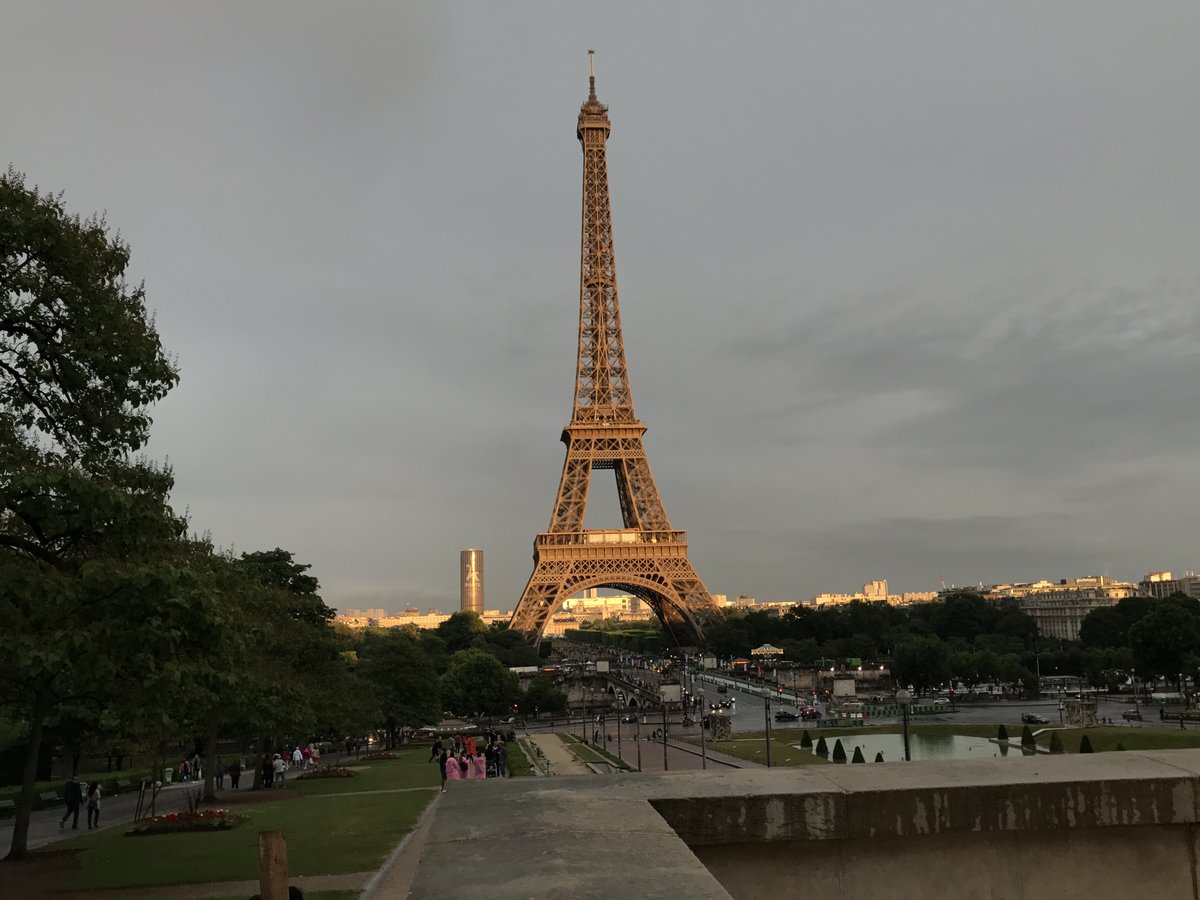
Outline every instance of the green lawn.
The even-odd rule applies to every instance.
[[[251,821],[227,832],[175,834],[129,837],[119,827],[54,845],[55,849],[79,848],[80,871],[68,883],[72,889],[92,889],[249,879],[258,878],[258,832],[264,830],[284,830],[287,842],[290,875],[338,874],[376,869],[403,835],[410,830],[425,807],[434,797],[439,778],[437,767],[428,763],[428,750],[402,751],[402,759],[355,764],[362,767],[354,778],[293,782],[300,796],[235,807],[238,812],[250,816]]]
[[[517,741],[505,742],[505,747],[507,754],[507,769],[510,776],[515,777],[533,776],[533,768],[523,749]]]
[[[1077,753],[1082,735],[1087,734],[1095,752],[1115,751],[1119,742],[1127,750],[1143,750],[1200,748],[1200,729],[1183,730],[1177,729],[1106,726],[1083,729],[1063,729],[1052,726],[1031,726],[1036,731],[1040,728],[1054,727],[1068,753]],[[799,744],[805,729],[801,728],[772,729],[772,766],[824,764],[828,761],[806,751],[797,750],[793,745]],[[707,741],[709,748],[740,758],[766,764],[764,731],[738,733],[729,741]],[[937,735],[959,735],[990,738],[997,736],[998,724],[949,724],[918,724],[909,726],[912,734]],[[903,726],[891,725],[827,729],[809,728],[809,735],[815,743],[822,734],[899,734]],[[1011,741],[1019,741],[1023,726],[1018,723],[1004,723]],[[1038,746],[1048,749],[1051,731],[1046,731],[1037,736]],[[698,740],[689,738],[692,743],[698,744]],[[833,742],[828,740],[831,752]]]

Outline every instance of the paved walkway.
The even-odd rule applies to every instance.
[[[591,775],[595,773],[577,758],[558,734],[539,734],[529,736],[528,743],[536,748],[540,748],[545,759],[549,764],[549,775]]]

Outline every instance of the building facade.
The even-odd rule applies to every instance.
[[[460,611],[476,613],[482,615],[484,611],[484,582],[483,551],[478,549],[465,549],[460,552]]]

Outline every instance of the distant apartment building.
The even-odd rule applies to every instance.
[[[1121,599],[1142,595],[1139,586],[1132,583],[1115,581],[1107,576],[1086,576],[1078,578],[1061,580],[1056,583],[1045,581],[996,585],[987,594],[994,598],[1017,598],[1021,610],[1034,619],[1040,636],[1071,641],[1078,640],[1082,623],[1088,614],[1097,609],[1115,606]]]
[[[484,610],[484,586],[483,551],[476,549],[465,549],[460,552],[460,611],[470,611],[482,614]]]
[[[847,604],[854,601],[869,602],[884,602],[896,606],[930,602],[938,598],[937,592],[907,592],[899,594],[890,593],[889,584],[886,578],[865,583],[859,592],[851,593],[822,593],[815,595],[811,602],[804,604],[818,606]]]
[[[1178,578],[1173,577],[1172,572],[1149,572],[1143,581],[1139,583],[1139,587],[1145,596],[1161,598],[1179,593],[1200,601],[1200,576],[1190,572]]]
[[[390,628],[408,626],[414,626],[421,629],[434,629],[450,618],[451,614],[438,610],[431,609],[424,612],[411,607],[395,615],[390,615],[381,610],[368,610],[367,613],[378,612],[378,616],[355,615],[363,611],[349,609],[342,615],[336,616],[334,621],[352,628],[373,627]],[[486,626],[498,622],[507,623],[511,618],[511,611],[485,610],[479,615]]]

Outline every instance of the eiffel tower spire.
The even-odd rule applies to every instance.
[[[536,641],[550,616],[564,601],[582,590],[602,586],[623,590],[649,603],[670,636],[679,644],[701,644],[705,626],[719,619],[719,612],[687,557],[686,532],[674,530],[663,507],[643,446],[644,425],[636,418],[628,377],[619,308],[606,152],[611,127],[607,109],[596,97],[593,54],[589,51],[589,96],[580,109],[576,130],[583,152],[579,341],[572,417],[561,438],[567,449],[559,490],[547,530],[536,537],[534,549],[535,568],[509,625]],[[585,529],[584,524],[592,469],[614,469],[624,528],[616,530]]]

